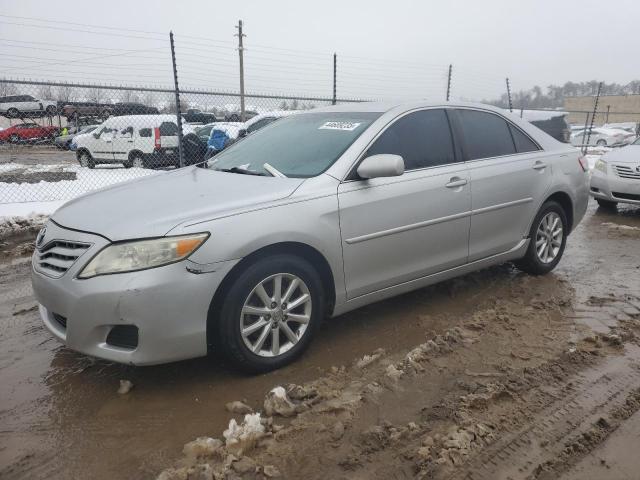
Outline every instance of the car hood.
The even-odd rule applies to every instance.
[[[620,148],[615,149],[603,155],[602,159],[610,163],[636,163],[640,162],[640,145],[628,145],[628,146]]]
[[[174,172],[156,174],[102,189],[79,197],[65,204],[52,215],[52,220],[64,227],[99,234],[113,241],[129,239],[162,236],[181,223],[207,220],[238,213],[288,197],[300,186],[304,179],[266,177],[219,172],[196,167],[188,167]]]

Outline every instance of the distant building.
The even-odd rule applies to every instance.
[[[594,121],[594,125],[601,125],[607,123],[640,122],[640,95],[636,94],[629,95],[604,95],[600,96],[598,104],[598,111]],[[578,97],[564,97],[564,110],[570,112],[568,120],[572,124],[583,124],[586,120],[586,114],[593,112],[595,96],[582,96]]]

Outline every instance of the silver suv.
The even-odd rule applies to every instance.
[[[206,355],[211,349],[223,353],[241,369],[261,371],[277,368],[293,360],[308,346],[322,320],[379,300],[509,260],[531,274],[546,274],[557,265],[563,253],[567,236],[583,217],[588,199],[588,178],[584,161],[576,149],[557,141],[530,124],[497,108],[473,104],[419,104],[356,104],[319,109],[285,118],[248,136],[204,164],[144,178],[85,195],[59,208],[38,236],[33,261],[33,285],[43,321],[52,334],[72,349],[112,361],[139,365],[159,363]]]

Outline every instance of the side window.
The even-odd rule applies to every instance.
[[[469,160],[479,159],[514,154],[516,151],[512,137],[507,122],[497,115],[490,113],[474,110],[461,109],[457,111],[462,129],[467,152]]]
[[[143,128],[138,131],[140,137],[150,137],[152,136],[152,132],[151,128]]]
[[[538,146],[527,136],[520,130],[516,127],[510,124],[509,127],[518,153],[531,152],[539,150]]]
[[[160,135],[165,136],[177,136],[178,134],[178,128],[176,124],[171,122],[164,122],[160,125],[159,129],[160,131]]]
[[[365,157],[380,154],[396,154],[403,157],[406,170],[410,170],[446,164],[455,162],[452,136],[447,116],[443,109],[432,109],[419,111],[405,115],[396,121],[384,131],[367,151]]]

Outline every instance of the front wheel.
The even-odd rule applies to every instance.
[[[607,146],[607,144],[606,140],[602,139],[601,139],[596,142],[596,145],[602,147]]]
[[[84,167],[91,169],[95,168],[95,162],[92,156],[87,152],[83,151],[78,154],[78,159],[81,166]]]
[[[54,116],[57,112],[57,107],[53,105],[48,105],[50,106],[47,106],[45,111],[48,116]]]
[[[19,114],[19,113],[18,109],[14,108],[11,108],[7,110],[6,115],[9,118],[17,118]]]
[[[566,214],[561,205],[554,201],[549,201],[544,203],[534,220],[530,232],[530,242],[525,256],[520,260],[516,262],[516,266],[526,272],[535,275],[543,275],[553,270],[559,262],[564,252],[568,230],[568,224]]]
[[[611,210],[615,210],[617,206],[617,202],[606,200],[600,199],[596,199],[597,202],[600,207],[604,209]]]
[[[320,277],[312,265],[300,257],[284,254],[279,254],[257,260],[239,274],[225,293],[224,300],[219,310],[213,307],[208,326],[215,337],[215,344],[238,369],[251,372],[263,372],[279,368],[293,361],[307,348],[324,315],[325,293]]]

